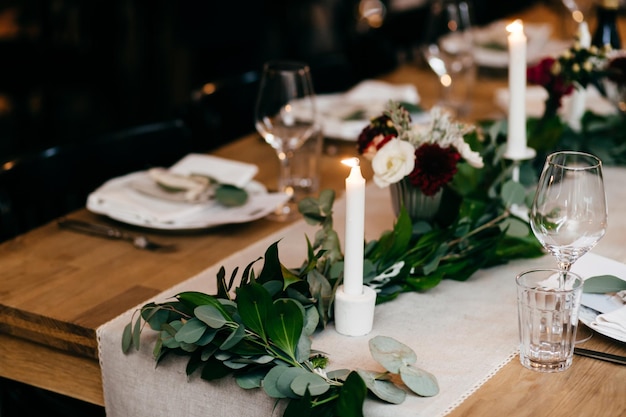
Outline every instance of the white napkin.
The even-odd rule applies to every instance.
[[[598,331],[603,334],[618,340],[626,341],[626,305],[607,313],[599,314],[596,318],[596,320],[590,323],[590,327]]]
[[[363,128],[368,125],[370,118],[381,115],[387,104],[391,100],[415,104],[419,104],[420,98],[415,85],[409,84],[403,84],[397,85],[375,80],[365,80],[358,84],[348,91],[344,93],[329,94],[316,96],[316,106],[321,117],[323,133],[327,137],[352,141],[356,141]],[[362,116],[356,120],[345,120],[357,112],[362,112]]]
[[[222,158],[210,155],[192,153],[186,156],[169,168],[172,172],[183,175],[199,174],[211,177],[220,183],[233,185],[242,188],[251,181],[258,172],[258,168],[256,165]]]
[[[545,110],[545,101],[549,95],[544,87],[533,85],[526,88],[526,111],[527,117],[541,117]],[[617,111],[614,105],[608,100],[600,94],[596,88],[592,86],[587,86],[585,105],[587,110],[591,111],[599,115],[606,115],[615,114]],[[501,88],[496,90],[494,99],[497,105],[508,114],[509,100],[509,92],[508,88]],[[559,114],[564,117],[564,113],[567,108],[572,97],[572,94],[563,97],[562,104],[559,110]]]

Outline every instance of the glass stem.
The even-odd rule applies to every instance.
[[[280,170],[278,186],[279,190],[290,196],[290,200],[294,198],[294,190],[292,182],[291,169],[291,162],[293,155],[293,151],[279,151],[278,156],[280,163]]]
[[[560,288],[564,288],[567,275],[571,268],[572,264],[571,262],[563,261],[558,261],[558,269],[562,272],[559,276],[559,286]]]

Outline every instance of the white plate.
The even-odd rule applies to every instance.
[[[359,134],[368,125],[371,118],[382,114],[390,100],[418,105],[420,98],[415,86],[411,84],[396,85],[376,80],[364,80],[345,93],[340,93],[317,95],[315,101],[322,125],[324,137],[349,141],[357,141]],[[302,106],[298,101],[292,104],[296,118]]]
[[[107,216],[113,219],[132,225],[162,230],[187,230],[204,229],[226,224],[243,223],[257,220],[269,214],[279,205],[287,201],[288,196],[282,193],[268,193],[263,185],[255,181],[251,181],[244,187],[249,193],[248,201],[244,205],[237,207],[225,207],[214,201],[200,204],[162,200],[149,196],[134,189],[131,184],[135,181],[145,180],[148,175],[147,171],[140,171],[110,180],[89,195],[87,202],[87,209],[95,213]]]
[[[588,253],[575,262],[571,270],[585,279],[593,276],[604,275],[611,275],[621,278],[626,277],[626,265],[620,262],[591,253]],[[590,325],[595,320],[598,315],[597,311],[582,304],[579,313],[579,320],[593,330],[608,337],[622,342],[626,342],[626,336],[622,337],[616,337],[612,335],[605,334],[602,330]]]

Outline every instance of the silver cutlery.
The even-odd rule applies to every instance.
[[[103,224],[91,223],[79,220],[63,218],[56,222],[60,228],[71,230],[91,235],[112,239],[116,239],[129,242],[139,249],[155,251],[171,251],[175,249],[175,246],[171,244],[164,244],[155,242],[142,235],[134,235],[117,228]]]

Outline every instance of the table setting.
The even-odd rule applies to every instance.
[[[102,298],[71,302],[83,306],[73,327],[93,332],[102,398],[108,416],[236,414],[268,415],[461,416],[495,412],[514,416],[521,400],[537,413],[552,395],[572,393],[568,413],[599,407],[583,403],[584,393],[602,380],[607,386],[602,398],[619,398],[625,337],[626,256],[622,243],[626,227],[617,214],[625,209],[620,149],[595,147],[569,148],[578,142],[562,140],[575,131],[580,139],[621,116],[599,90],[586,96],[579,132],[564,112],[558,113],[559,140],[550,148],[539,142],[554,131],[534,125],[546,115],[534,103],[545,103],[552,93],[542,85],[543,96],[534,100],[525,73],[539,55],[530,59],[506,60],[513,77],[493,96],[507,113],[505,119],[468,122],[451,106],[424,107],[422,89],[417,82],[367,80],[340,94],[317,95],[307,89],[307,65],[265,71],[305,73],[301,92],[256,108],[257,134],[209,155],[191,154],[170,167],[158,167],[109,180],[90,195],[85,210],[66,219],[103,223],[177,245],[173,252],[139,251],[104,241],[96,254],[111,265],[111,272],[88,278],[98,267],[79,254],[80,240],[55,224],[0,248],[8,259],[10,281],[25,274],[10,266],[22,264],[21,244],[37,257],[62,240],[77,246],[58,254],[66,265],[47,255],[36,265],[55,268],[48,281],[58,281],[61,275],[83,277],[74,294],[101,287],[109,275],[115,289]],[[300,182],[296,159],[319,162],[312,171],[318,182]],[[537,331],[524,314],[540,307],[551,328]],[[277,191],[266,188],[273,164],[282,166]],[[12,300],[13,291],[0,287],[10,298],[1,307],[7,311],[30,308]],[[320,151],[321,143],[329,140],[341,150],[336,156]],[[268,148],[278,160],[254,161]],[[615,400],[607,409],[619,413],[624,401]],[[520,23],[522,33],[533,34],[535,26]],[[543,271],[536,284],[527,283],[534,271]],[[226,186],[226,200],[215,197],[220,186]],[[511,30],[507,47],[515,48]],[[539,399],[527,402],[526,391]]]

